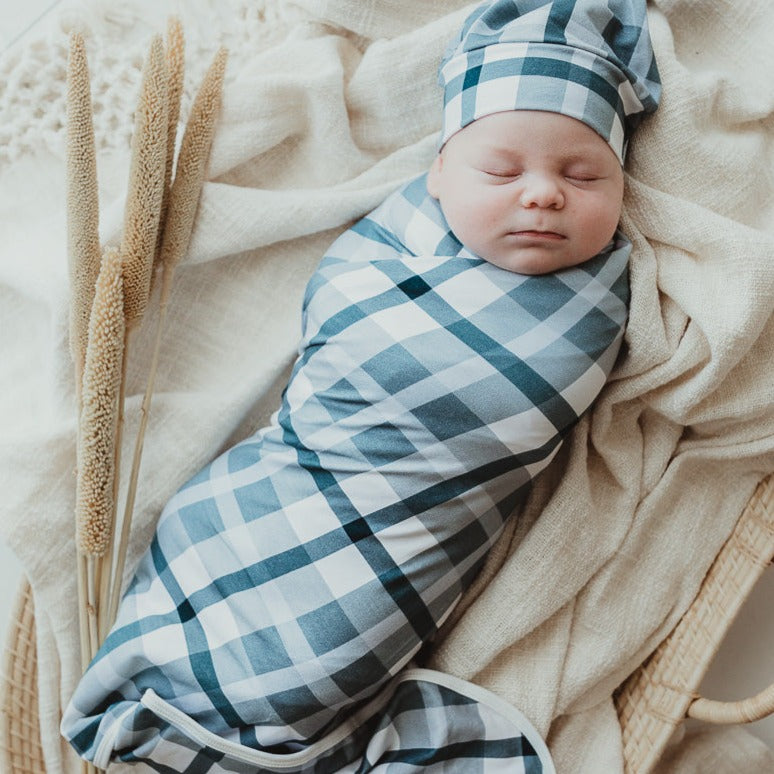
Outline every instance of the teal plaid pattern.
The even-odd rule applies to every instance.
[[[151,761],[156,771],[220,771],[205,744],[183,769],[166,761],[164,749],[177,732],[146,701],[154,694],[206,732],[241,749],[288,754],[309,747],[344,724],[396,676],[438,629],[472,581],[506,521],[605,382],[619,349],[627,312],[629,243],[620,236],[590,262],[551,275],[523,276],[500,269],[469,253],[453,236],[422,176],[403,187],[336,241],[309,282],[303,306],[303,335],[300,352],[280,407],[268,426],[224,453],[180,489],[163,511],[154,537],[123,600],[116,624],[80,683],[65,714],[61,730],[81,756],[104,763],[110,757]],[[453,705],[440,714],[457,716]]]
[[[482,4],[468,17],[458,37],[449,45],[438,76],[445,93],[441,145],[460,129],[484,115],[513,109],[557,112],[582,121],[603,137],[623,162],[627,138],[645,113],[655,111],[660,97],[660,80],[649,37],[645,0],[499,0]]]
[[[352,718],[344,734],[335,731],[308,748],[287,755],[255,750],[220,740],[149,691],[141,701],[142,710],[127,713],[114,725],[114,736],[95,756],[97,766],[107,768],[110,753],[118,746],[113,759],[168,774],[227,774],[261,774],[280,771],[293,774],[419,774],[432,766],[449,774],[554,774],[553,763],[546,746],[528,720],[488,692],[476,687],[472,696],[464,690],[466,684],[430,670],[413,669],[392,683]]]

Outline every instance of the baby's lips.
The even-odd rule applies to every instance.
[[[566,238],[565,236],[558,232],[546,230],[532,229],[525,229],[509,232],[509,234],[518,237],[528,239],[534,239],[552,241],[558,241]]]

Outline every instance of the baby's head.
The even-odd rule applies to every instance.
[[[650,43],[643,0],[496,0],[482,4],[470,15],[444,57],[439,77],[444,89],[444,121],[440,151],[428,175],[428,192],[437,199],[454,234],[474,253],[496,265],[524,274],[539,274],[578,264],[598,254],[611,240],[617,227],[623,197],[623,161],[628,139],[644,113],[655,110],[660,94],[660,83]]]
[[[451,137],[431,167],[427,185],[429,193],[439,200],[444,215],[456,237],[473,253],[500,267],[523,274],[540,274],[576,265],[599,253],[611,240],[619,220],[623,194],[623,171],[610,146],[586,124],[558,113],[519,110],[493,113],[475,121]]]

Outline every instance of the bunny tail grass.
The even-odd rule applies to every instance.
[[[100,266],[100,252],[98,226],[99,214],[96,157],[88,66],[83,38],[77,32],[70,36],[70,45],[67,72],[66,118],[67,128],[66,157],[66,203],[68,256],[71,298],[70,311],[70,350],[75,365],[76,387],[79,402],[87,341],[89,320],[94,294],[94,288]]]
[[[163,276],[160,310],[152,360],[141,410],[141,420],[135,445],[119,542],[116,554],[108,619],[110,626],[115,620],[119,602],[122,577],[125,563],[144,440],[151,404],[160,351],[161,336],[165,322],[172,277],[176,266],[188,249],[199,197],[204,180],[221,99],[221,93],[227,55],[226,48],[221,48],[217,53],[206,75],[194,103],[183,138],[165,222],[161,253]]]
[[[132,328],[142,317],[148,304],[166,168],[168,123],[168,98],[167,75],[161,36],[154,37],[145,65],[132,142],[132,156],[121,246],[124,281],[124,301],[127,325]]]

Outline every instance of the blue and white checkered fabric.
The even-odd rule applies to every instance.
[[[453,237],[422,176],[405,186],[336,241],[309,282],[303,308],[304,330],[300,353],[279,409],[268,426],[217,458],[171,498],[120,608],[117,623],[79,685],[64,716],[62,731],[80,754],[103,765],[111,758],[144,759],[157,771],[211,771],[202,761],[215,761],[201,736],[240,751],[291,755],[349,727],[353,715],[390,682],[439,628],[477,573],[486,554],[535,475],[549,463],[564,438],[601,389],[616,357],[626,319],[628,242],[621,238],[585,264],[550,275],[523,276],[497,268],[467,252]],[[195,732],[197,763],[181,768],[165,758],[174,738]],[[192,745],[175,742],[190,758]],[[456,715],[455,700],[443,712]]]
[[[228,774],[260,774],[279,771],[292,774],[413,774],[434,767],[448,774],[556,774],[549,750],[530,722],[516,709],[484,689],[448,675],[424,669],[408,669],[337,729],[308,747],[288,754],[255,750],[219,738],[149,690],[141,700],[142,710],[124,713],[113,726],[113,735],[94,756],[97,766],[106,767],[117,739],[131,750],[119,748],[116,758],[122,762],[169,774]]]
[[[444,110],[441,146],[457,131],[485,115],[514,109],[556,112],[581,120],[603,137],[623,162],[627,138],[644,114],[656,110],[661,91],[660,79],[650,41],[645,0],[496,0],[481,4],[469,16],[456,39],[448,47],[438,77],[444,89]]]

